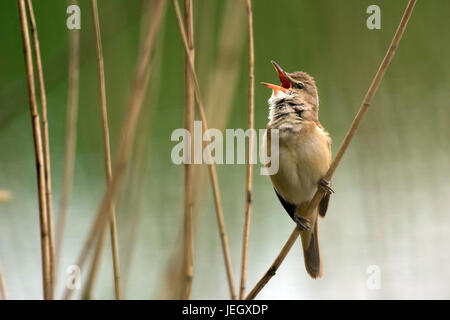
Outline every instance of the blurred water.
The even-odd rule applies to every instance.
[[[450,47],[442,33],[449,28],[447,1],[419,1],[398,51],[361,128],[333,178],[335,190],[326,219],[319,221],[324,267],[324,280],[310,280],[304,270],[300,244],[296,243],[277,273],[259,295],[260,299],[386,299],[429,298],[448,299],[450,290],[450,248],[447,240],[450,230],[450,195],[449,64]],[[320,120],[334,139],[333,150],[337,150],[393,35],[407,1],[377,1],[382,11],[382,30],[372,32],[365,27],[365,10],[371,1],[284,1],[254,1],[256,81],[276,82],[276,75],[269,62],[273,58],[287,70],[302,69],[316,77],[321,101]],[[147,98],[143,108],[155,108],[142,116],[141,126],[150,128],[146,136],[142,130],[146,169],[140,172],[139,185],[127,184],[121,192],[117,211],[123,270],[127,270],[126,297],[136,299],[159,298],[169,258],[180,243],[183,217],[183,167],[170,163],[171,132],[183,125],[183,55],[172,6],[168,6],[159,52],[162,73],[154,72],[149,85],[159,82],[159,94]],[[0,204],[0,258],[10,298],[40,299],[42,294],[36,182],[22,51],[15,2],[0,3],[0,37],[3,43],[0,52],[0,187],[13,193],[12,201]],[[61,289],[64,281],[64,269],[75,261],[104,191],[104,175],[95,61],[89,1],[79,2],[83,13],[80,112],[75,179],[59,276]],[[142,1],[114,1],[100,3],[113,150],[116,146],[137,55]],[[60,194],[64,156],[67,57],[67,37],[64,2],[53,1],[52,5],[35,3],[47,88],[50,121],[54,200],[56,204]],[[258,164],[255,168],[253,203],[249,251],[248,289],[255,284],[275,258],[294,226],[278,202],[268,178],[260,175]],[[205,184],[201,200],[195,205],[199,215],[195,237],[195,271],[192,298],[229,298],[228,289],[210,187]],[[236,284],[239,280],[244,210],[245,165],[224,165],[217,167]],[[203,50],[197,53],[201,81],[206,87],[215,61],[224,3],[198,0],[195,8],[197,41]],[[247,50],[245,45],[240,54],[236,93],[229,111],[228,128],[245,128],[247,121]],[[107,246],[94,298],[113,298],[112,269]],[[255,125],[257,129],[266,127],[268,90],[257,84]],[[381,273],[381,290],[367,289],[367,267],[379,265]],[[135,249],[130,254],[129,241],[135,236]],[[135,156],[129,170],[139,167]],[[132,221],[137,221],[136,229],[131,228]],[[139,200],[131,201],[133,193]]]

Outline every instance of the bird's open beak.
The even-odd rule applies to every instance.
[[[272,60],[271,62],[274,66],[276,70],[277,71],[281,82],[281,86],[270,84],[263,82],[260,83],[264,85],[265,85],[270,88],[275,92],[279,90],[279,91],[286,92],[291,88],[291,83],[288,78],[285,71],[274,61]]]
[[[263,82],[260,83],[270,88],[271,88],[274,92],[279,91],[285,92],[284,93],[288,91],[288,89],[286,89],[280,86],[276,85]]]

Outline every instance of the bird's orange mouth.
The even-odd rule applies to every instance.
[[[291,83],[287,76],[285,71],[274,61],[272,60],[271,62],[274,66],[277,72],[281,82],[281,86],[279,86],[263,82],[260,83],[264,85],[265,85],[270,88],[275,92],[278,91],[287,92],[291,87]]]

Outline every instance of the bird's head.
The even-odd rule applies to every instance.
[[[285,72],[275,61],[270,61],[275,67],[282,85],[276,85],[263,82],[261,83],[272,89],[272,96],[270,100],[271,104],[277,104],[286,101],[297,105],[304,104],[306,109],[317,112],[319,103],[317,88],[314,80],[310,75],[305,72],[298,71],[290,73]]]

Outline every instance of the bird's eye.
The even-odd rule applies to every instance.
[[[304,88],[304,84],[302,83],[297,83],[296,86],[298,89],[303,89]]]

